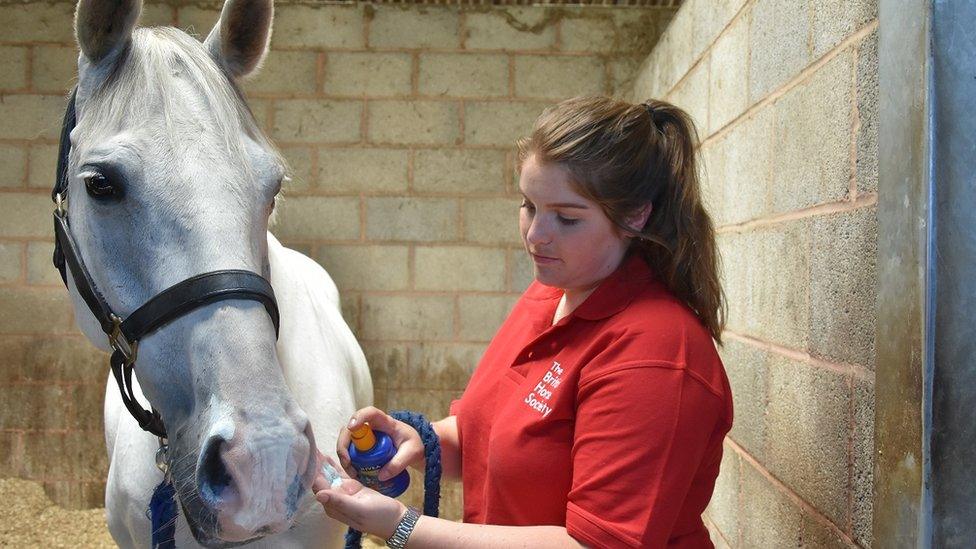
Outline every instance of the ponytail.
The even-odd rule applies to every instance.
[[[569,169],[580,194],[600,205],[608,217],[625,233],[633,237],[633,245],[673,294],[693,310],[716,341],[720,344],[725,322],[725,301],[720,283],[717,249],[713,224],[702,203],[697,158],[698,137],[692,119],[682,110],[666,102],[653,100],[637,105],[600,97],[570,99],[546,110],[538,119],[531,136],[519,141],[519,163],[533,153],[541,161],[561,164]],[[648,204],[652,207],[647,223],[640,231],[635,231],[624,222]]]
[[[720,342],[726,316],[725,303],[719,277],[719,263],[713,223],[702,202],[697,156],[698,136],[690,116],[682,110],[666,102],[652,100],[643,104],[656,130],[650,137],[651,147],[657,150],[655,166],[651,170],[659,173],[655,179],[661,183],[657,198],[652,203],[652,213],[634,245],[664,280],[670,290],[696,312],[715,340]]]

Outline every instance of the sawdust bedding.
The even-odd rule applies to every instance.
[[[115,545],[106,527],[104,509],[100,508],[85,510],[69,510],[58,506],[49,499],[39,483],[20,479],[0,479],[0,547],[23,548],[39,547],[50,548],[111,548]],[[381,548],[385,546],[378,538],[366,537],[363,544],[364,549]]]

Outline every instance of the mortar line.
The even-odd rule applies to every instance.
[[[487,243],[456,240],[420,241],[412,240],[390,240],[379,238],[373,239],[363,238],[343,239],[288,238],[281,240],[284,246],[293,246],[317,244],[328,246],[353,245],[367,243],[372,245],[403,246],[416,245],[426,247],[455,247],[459,248],[500,249],[518,249],[514,241],[506,243]],[[61,287],[56,284],[49,287]]]
[[[316,52],[316,70],[315,95],[320,97],[325,95],[325,83],[328,58],[328,52]]]
[[[863,27],[853,33],[804,69],[791,80],[755,103],[723,126],[702,142],[700,146],[705,146],[715,140],[720,139],[733,130],[738,124],[766,106],[774,102],[787,93],[814,75],[818,70],[838,56],[850,46],[857,43],[866,37],[878,27],[878,20],[874,19]]]
[[[463,100],[471,100],[496,103],[508,103],[512,102],[527,103],[539,103],[544,107],[566,98],[561,96],[511,95],[502,94],[493,95],[437,94],[421,93],[397,93],[375,94],[370,96],[371,100],[392,101],[405,101],[412,100],[436,103],[448,103]],[[298,91],[252,91],[247,94],[248,99],[313,100],[319,99],[337,101],[356,101],[362,99],[362,94],[339,93]],[[27,95],[64,96],[64,92],[35,92],[13,90],[4,92],[5,95]]]
[[[665,95],[669,95],[683,83],[696,68],[707,56],[721,37],[726,34],[729,29],[747,8],[751,6],[754,2],[753,0],[747,0],[729,20],[723,28],[718,32],[714,36],[710,42],[706,44],[699,56],[693,61],[684,74],[680,77],[678,81],[666,91]],[[664,35],[662,33],[658,40],[659,44]],[[671,29],[670,22],[667,30]]]
[[[408,143],[382,142],[369,143],[362,140],[352,141],[291,141],[284,139],[274,139],[275,144],[280,147],[308,147],[313,146],[325,148],[347,148],[359,146],[363,148],[406,149],[417,146],[423,147],[454,150],[459,149],[492,150],[501,152],[510,150],[510,146],[506,144],[469,144],[444,142],[436,143],[412,142]],[[57,139],[40,137],[41,138],[0,138],[0,145],[27,147],[31,145],[58,145]],[[268,103],[268,112],[265,118],[269,128],[273,125],[273,114],[276,98],[263,98],[259,100]],[[0,192],[7,192],[18,189],[6,187],[0,187]],[[32,191],[45,191],[41,188],[22,187]],[[454,99],[458,102],[464,102],[464,99]]]
[[[50,189],[44,189],[46,188],[25,186],[22,181],[21,187],[6,187],[0,188],[0,194],[19,194],[42,195],[50,195]],[[27,163],[29,167],[31,151],[28,151]],[[29,179],[29,168],[26,172],[25,177]],[[52,212],[53,210],[53,201],[52,203]]]
[[[51,138],[40,136],[42,137],[30,138],[0,138],[0,144],[7,145],[18,146],[26,148],[33,144],[56,145],[58,144],[58,138]],[[4,95],[11,95],[7,92],[4,92]]]
[[[446,192],[427,191],[423,190],[419,191],[407,188],[406,190],[394,191],[364,191],[360,193],[352,193],[341,191],[332,191],[328,190],[320,191],[308,189],[288,191],[287,198],[355,198],[361,196],[368,198],[405,198],[404,192],[409,193],[409,198],[457,198],[461,197],[476,199],[506,198],[511,199],[512,195],[499,192],[475,192],[463,195],[453,194]],[[6,237],[0,237],[1,241]]]
[[[716,234],[736,233],[745,232],[757,228],[770,226],[817,216],[847,212],[875,206],[878,200],[877,192],[870,192],[859,195],[855,200],[840,200],[816,205],[786,213],[763,217],[735,224],[724,225],[716,229]]]
[[[0,340],[7,338],[29,338],[34,339],[45,334],[3,333],[0,336]],[[71,332],[73,333],[60,334],[59,337],[77,340],[86,340],[86,338],[81,332]],[[110,355],[103,351],[99,351],[106,357]],[[51,381],[46,380],[47,384]],[[63,285],[59,287],[63,287]]]
[[[726,329],[722,334],[741,343],[747,344],[810,366],[835,372],[840,374],[853,376],[858,379],[874,383],[876,373],[861,365],[850,363],[835,363],[816,358],[806,352],[790,348],[774,343],[761,340],[757,338]]]
[[[11,434],[30,435],[46,434],[59,435],[64,435],[74,433],[81,433],[102,434],[104,429],[77,429],[65,427],[63,428],[10,428],[0,429],[0,432]]]
[[[703,514],[703,520],[706,524],[706,528],[711,525],[710,531],[714,531],[720,537],[722,541],[726,546],[731,548],[735,546],[729,543],[728,539],[722,531],[715,522],[711,518],[707,512]]]
[[[530,49],[488,48],[467,48],[432,46],[408,46],[398,47],[394,46],[374,47],[315,45],[275,45],[272,51],[306,53],[310,52],[361,53],[400,54],[418,53],[427,54],[500,54],[531,55],[536,56],[543,55],[555,57],[592,57],[595,53],[588,51],[562,51],[551,49]],[[25,47],[35,45],[65,47],[76,47],[76,43],[46,42],[33,42],[29,41],[11,42],[0,41],[0,46]]]
[[[759,474],[768,480],[771,485],[791,500],[809,516],[851,546],[858,547],[850,536],[812,505],[806,501],[788,486],[776,477],[768,470],[753,456],[732,439],[727,437],[726,441],[732,450],[738,453],[743,462],[748,462]]]

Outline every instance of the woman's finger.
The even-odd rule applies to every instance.
[[[405,440],[398,446],[396,454],[383,466],[377,472],[379,480],[384,481],[389,479],[397,475],[419,459],[421,466],[424,461],[423,450],[423,446],[418,439],[409,438]]]
[[[354,473],[348,453],[348,448],[352,441],[351,435],[351,431],[359,427],[365,423],[369,423],[371,428],[386,432],[392,430],[395,421],[381,410],[371,406],[356,411],[345,426],[340,428],[337,444],[336,452],[343,469],[352,474]]]
[[[367,407],[357,411],[352,417],[346,427],[351,431],[359,427],[364,423],[369,423],[371,428],[385,432],[389,434],[396,429],[398,421],[393,418],[380,409],[373,407]]]

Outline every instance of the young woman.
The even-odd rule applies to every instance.
[[[491,342],[462,397],[452,404],[449,416],[433,424],[441,442],[444,477],[463,481],[464,523],[414,515],[402,504],[347,480],[333,490],[320,477],[313,488],[328,514],[360,530],[388,538],[398,529],[409,534],[408,547],[712,547],[701,516],[711,496],[722,456],[722,442],[732,423],[732,394],[714,342],[720,341],[724,318],[712,221],[702,207],[695,155],[697,139],[691,119],[677,107],[657,101],[634,105],[605,98],[577,98],[557,105],[539,116],[531,136],[519,142],[520,230],[524,246],[534,263],[535,279]],[[423,468],[423,449],[417,432],[374,408],[359,410],[339,436],[339,459],[346,467],[349,430],[365,422],[390,434],[399,448],[396,457],[381,471],[381,479],[393,476],[408,466]]]

